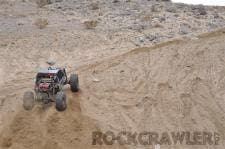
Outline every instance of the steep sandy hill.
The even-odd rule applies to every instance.
[[[19,106],[15,109],[17,114],[13,118],[4,128],[0,136],[1,148],[21,149],[26,148],[32,149],[45,148],[68,148],[101,148],[101,146],[95,146],[91,145],[92,141],[91,135],[93,131],[99,130],[104,132],[108,130],[117,133],[121,131],[130,131],[134,132],[153,131],[160,133],[164,132],[181,131],[217,132],[220,136],[220,140],[219,145],[202,145],[198,146],[186,145],[162,145],[161,148],[166,149],[203,149],[207,148],[214,149],[224,149],[225,121],[225,43],[225,29],[219,31],[203,35],[194,40],[184,39],[168,42],[149,48],[142,48],[131,50],[130,52],[102,61],[96,64],[84,65],[79,68],[79,72],[81,83],[81,89],[79,93],[73,95],[69,90],[69,88],[65,88],[69,102],[68,110],[61,113],[56,112],[53,105],[49,107],[43,107],[38,105],[30,112],[26,112]],[[3,89],[4,93],[9,94],[6,99],[21,99],[22,92],[27,88],[27,84],[20,82],[13,82],[19,86]],[[111,146],[102,146],[102,148],[154,148],[150,145],[146,146],[135,145],[122,146],[117,143]],[[11,93],[17,90],[18,94]]]

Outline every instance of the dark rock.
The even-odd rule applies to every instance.
[[[62,9],[62,7],[61,6],[57,6],[57,9]]]
[[[23,22],[19,22],[18,21],[17,25],[21,26],[25,24]]]
[[[36,2],[39,7],[44,7],[42,6],[48,5],[54,3],[61,2],[64,0],[36,0]]]
[[[114,0],[111,2],[116,3],[120,2],[118,1],[120,0]]]
[[[153,41],[157,39],[158,37],[155,35],[153,35],[149,34],[151,35],[146,35],[146,39],[150,40],[148,41]]]
[[[167,19],[164,17],[160,17],[159,20],[161,22],[163,22]]]
[[[168,7],[166,9],[167,12],[176,13],[176,8],[172,6]]]
[[[144,25],[136,24],[138,25],[133,25],[129,27],[128,28],[132,30],[137,30],[135,31],[141,32],[141,30],[145,29],[145,26]]]
[[[218,13],[214,13],[213,15],[215,19],[220,18],[220,15]]]
[[[206,15],[207,13],[206,8],[205,10],[205,6],[201,5],[195,5],[197,6],[193,6],[192,9],[196,15]]]
[[[52,60],[49,60],[45,62],[47,63],[47,64],[51,66],[52,66],[56,63]]]

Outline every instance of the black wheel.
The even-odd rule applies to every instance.
[[[67,107],[66,102],[66,96],[64,92],[61,91],[57,93],[56,96],[55,103],[56,101],[56,109],[59,111],[64,111],[66,108]]]
[[[34,106],[35,102],[34,93],[31,91],[27,91],[24,93],[23,100],[23,106],[25,110],[32,110]]]
[[[78,75],[76,74],[72,74],[70,77],[70,81],[71,91],[73,92],[77,92],[79,89],[79,82]]]

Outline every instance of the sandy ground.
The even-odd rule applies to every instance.
[[[225,105],[224,98],[225,93],[224,88],[224,48],[225,30],[214,33],[204,35],[197,40],[178,40],[158,45],[151,48],[147,48],[135,49],[122,55],[103,61],[98,64],[94,64],[81,67],[78,72],[81,80],[81,91],[75,94],[71,93],[68,88],[65,88],[69,102],[69,108],[64,112],[60,113],[55,110],[53,105],[49,107],[38,106],[31,112],[24,111],[21,107],[17,107],[17,112],[14,118],[3,130],[1,136],[1,143],[2,147],[18,148],[74,148],[75,145],[79,148],[93,148],[97,146],[91,146],[91,131],[100,130],[104,131],[109,130],[117,132],[121,130],[144,131],[152,130],[160,132],[167,131],[204,131],[204,130],[221,133],[221,144],[218,146],[181,146],[177,145],[176,148],[216,148],[220,149],[224,148],[224,130],[225,125],[224,110]],[[27,84],[20,83],[19,87],[12,87],[20,93]],[[6,100],[20,100],[20,97],[16,95],[8,95]],[[125,146],[119,146],[115,145],[106,147],[113,148],[120,148]],[[174,148],[174,146],[164,146],[161,148]],[[4,95],[8,91],[15,94],[12,90],[6,89]],[[134,146],[128,146],[128,148],[138,148]],[[145,148],[145,146],[137,146],[141,148]]]
[[[183,12],[183,8],[189,10],[189,6],[185,6],[176,13],[169,13],[167,22],[163,23],[164,27],[153,27],[155,23],[154,19],[140,31],[129,27],[134,24],[133,17],[142,17],[146,14],[139,15],[141,8],[149,8],[153,3],[134,1],[128,5],[130,16],[124,15],[125,2],[121,4],[109,4],[107,0],[98,6],[102,9],[90,10],[90,1],[57,3],[39,9],[33,2],[2,1],[0,23],[0,75],[1,79],[0,84],[1,88],[0,93],[0,148],[22,149],[59,148],[118,148],[156,148],[152,146],[136,146],[132,145],[122,146],[117,144],[110,146],[92,146],[91,132],[98,130],[118,132],[124,130],[141,132],[142,131],[202,131],[219,132],[221,136],[220,146],[200,146],[180,145],[160,146],[166,149],[203,149],[207,148],[214,149],[223,149],[225,137],[225,95],[224,86],[225,29],[198,36],[199,33],[212,31],[208,23],[216,10],[220,16],[216,21],[221,21],[215,29],[222,27],[224,20],[224,7],[217,9],[213,7],[207,8],[209,15],[195,17],[195,14]],[[68,99],[68,109],[64,112],[57,112],[54,107],[54,103],[46,107],[38,105],[30,112],[24,111],[22,107],[22,98],[24,91],[32,89],[36,72],[38,68],[46,66],[47,59],[57,61],[57,66],[65,66],[69,72],[78,72],[80,79],[80,92],[74,94],[70,92],[69,87],[65,87]],[[103,17],[97,18],[100,24],[94,29],[85,29],[83,22],[95,18],[98,13],[104,13]],[[49,23],[44,29],[39,29],[33,24],[37,18],[47,18]],[[191,29],[184,34],[180,34],[180,28],[174,25],[185,23],[189,23]],[[148,41],[146,35],[157,32],[161,35],[156,40]],[[162,13],[156,13],[161,16],[165,12],[164,8]],[[177,13],[181,16],[173,17]],[[188,21],[182,20],[189,17]],[[165,2],[161,6],[167,6]]]

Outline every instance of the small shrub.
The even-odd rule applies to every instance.
[[[90,4],[90,8],[91,10],[95,10],[99,9],[99,3],[97,2],[95,3]]]
[[[39,18],[35,21],[35,25],[40,29],[41,29],[45,28],[48,24],[48,20],[46,19]]]
[[[96,27],[98,22],[95,20],[91,20],[89,21],[85,21],[84,24],[87,29],[92,29]]]
[[[36,0],[37,5],[38,7],[42,7],[46,5],[51,4],[51,1],[49,0]]]
[[[152,5],[151,8],[151,12],[158,12],[158,5]]]
[[[153,18],[154,17],[150,14],[148,14],[144,15],[141,19],[142,21],[146,21],[147,22],[152,20]]]

